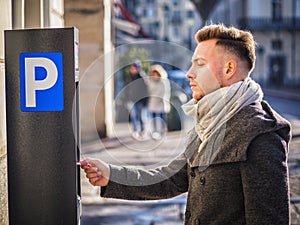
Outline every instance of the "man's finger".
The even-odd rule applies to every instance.
[[[96,185],[96,183],[102,179],[102,177],[93,177],[95,178],[90,178],[89,181],[91,184]]]
[[[86,176],[88,178],[101,177],[102,175],[102,173],[100,172],[94,172],[90,173],[87,173]]]

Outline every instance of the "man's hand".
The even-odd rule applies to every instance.
[[[81,161],[80,160],[81,167],[84,171],[86,173],[86,177],[88,178],[90,183],[94,186],[107,186],[108,182],[109,182],[110,172],[110,168],[108,164],[100,160],[92,159],[86,159]]]

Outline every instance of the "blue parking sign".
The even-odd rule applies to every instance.
[[[20,53],[20,87],[21,109],[24,112],[58,111],[62,111],[64,108],[63,78],[63,58],[62,53],[58,52],[43,52],[39,53]]]

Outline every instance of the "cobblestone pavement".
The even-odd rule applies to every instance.
[[[110,199],[104,199],[99,196],[99,189],[90,185],[82,173],[81,175],[82,189],[82,216],[81,225],[166,225],[182,225],[183,221],[184,203],[186,198],[185,194],[174,199],[163,201],[145,202],[129,201]],[[82,149],[83,157],[89,157],[100,158],[110,163],[142,166],[146,168],[153,168],[159,165],[165,164],[182,151],[184,144],[184,140],[186,129],[181,131],[169,132],[161,142],[151,140],[135,141],[129,136],[128,128],[126,124],[117,124],[116,131],[118,132],[115,138],[106,139],[97,142],[84,144]],[[300,121],[296,119],[291,119],[293,130],[293,138],[290,146],[289,159],[291,195],[292,198],[300,197]],[[300,203],[291,204],[292,224],[300,224]]]

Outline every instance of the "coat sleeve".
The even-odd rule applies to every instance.
[[[247,161],[241,164],[241,176],[243,185],[245,208],[246,224],[256,224],[289,225],[289,190],[288,179],[287,158],[288,144],[280,136],[272,132],[257,136],[248,147],[247,156]]]
[[[130,167],[125,167],[110,165],[111,171],[110,180],[107,186],[101,188],[101,196],[109,198],[115,198],[131,200],[153,200],[169,198],[176,196],[183,193],[187,191],[188,187],[188,181],[186,169],[186,159],[184,155],[181,155],[178,157],[167,166],[149,170],[142,169]]]

